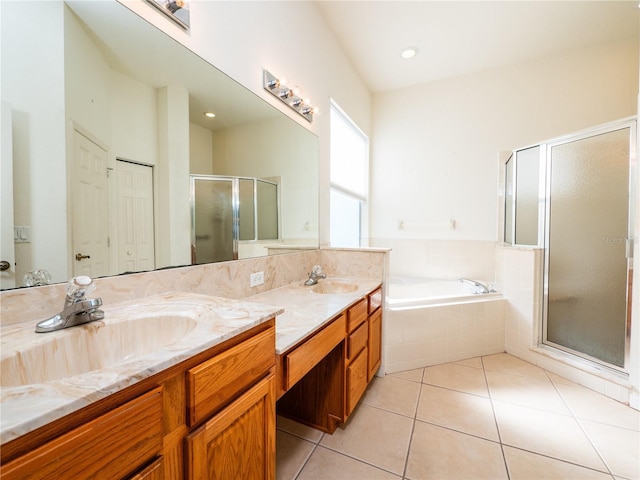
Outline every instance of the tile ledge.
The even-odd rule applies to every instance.
[[[615,384],[626,389],[631,389],[631,385],[629,381],[629,377],[628,373],[608,371],[593,365],[590,365],[588,361],[581,361],[568,354],[542,346],[533,346],[529,348],[533,352],[559,362],[588,374],[592,375]]]

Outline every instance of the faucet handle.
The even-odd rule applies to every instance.
[[[74,301],[80,301],[95,290],[95,285],[91,277],[84,275],[74,277],[68,282],[66,292],[67,296]]]
[[[312,269],[312,274],[317,275],[321,274],[323,271],[322,267],[319,265],[314,265]]]

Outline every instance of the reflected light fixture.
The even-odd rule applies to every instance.
[[[416,56],[419,50],[415,47],[407,47],[401,51],[401,57],[404,59],[410,59]]]
[[[290,87],[286,86],[283,78],[279,79],[266,70],[264,70],[263,79],[263,86],[265,90],[269,92],[303,117],[311,123],[313,120],[313,115],[318,112],[317,108],[312,105],[308,99],[301,98],[300,94],[300,90],[298,86]]]

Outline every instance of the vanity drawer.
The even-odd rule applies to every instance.
[[[346,315],[342,314],[333,321],[326,327],[313,335],[313,337],[285,355],[284,360],[284,389],[288,390],[303,377],[342,341],[345,339]]]
[[[162,388],[157,388],[53,440],[2,466],[2,480],[23,479],[58,479],[123,478],[159,454],[163,448],[162,403]]]
[[[353,332],[360,324],[366,320],[367,316],[367,300],[368,299],[364,298],[354,305],[348,309],[347,314],[348,319],[347,322],[348,333]]]
[[[186,376],[188,423],[190,427],[207,418],[239,394],[246,390],[267,373],[275,364],[275,328],[272,327],[187,371]]]
[[[368,314],[370,315],[377,309],[382,305],[382,289],[383,288],[379,287],[368,296],[369,305],[368,306]]]
[[[368,323],[364,321],[347,339],[347,360],[353,360],[362,349],[367,346],[368,336]]]

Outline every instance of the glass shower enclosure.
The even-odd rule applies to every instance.
[[[631,284],[633,276],[633,225],[635,198],[633,183],[635,171],[636,120],[625,119],[530,147],[515,150],[505,165],[505,222],[504,241],[509,244],[544,247],[543,296],[541,344],[577,356],[606,368],[624,372],[628,364],[631,317]]]
[[[205,175],[190,175],[191,207],[191,264],[201,264],[239,259],[239,246],[241,242],[255,242],[261,240],[279,240],[279,189],[277,183],[258,178]]]

